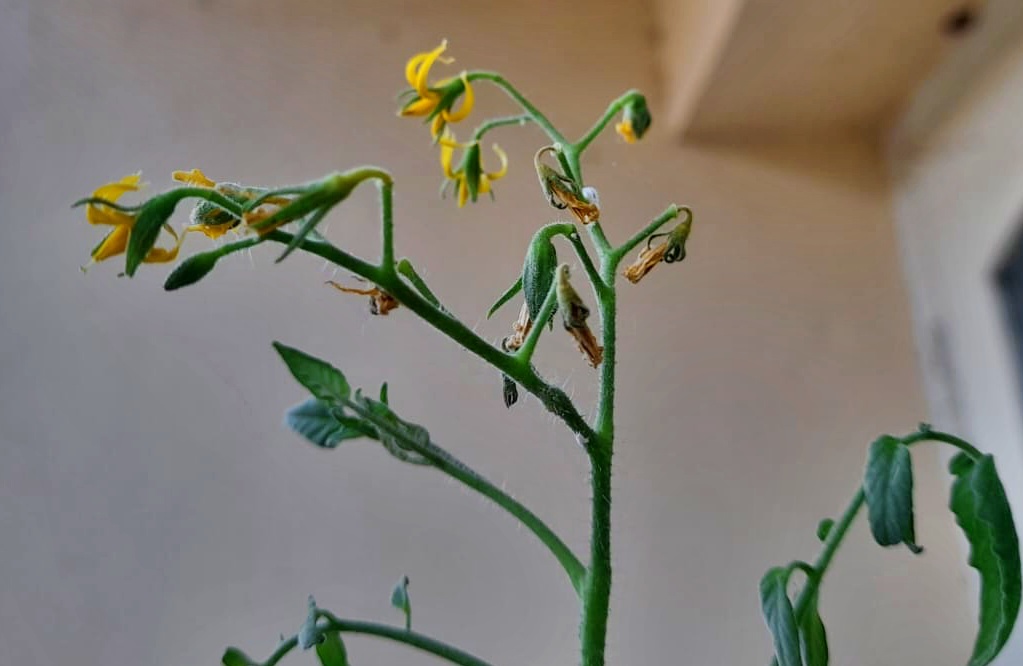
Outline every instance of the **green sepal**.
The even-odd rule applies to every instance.
[[[294,378],[317,398],[332,404],[342,403],[348,399],[351,393],[350,387],[345,377],[341,371],[326,362],[275,341],[272,345],[284,361]]]
[[[631,122],[632,130],[637,139],[641,139],[652,124],[652,117],[649,110],[645,96],[639,94],[632,98],[625,108],[624,115],[625,119]]]
[[[978,571],[980,578],[979,628],[969,666],[985,666],[994,660],[1008,640],[1019,613],[1021,597],[1021,564],[1018,537],[1009,503],[995,467],[993,456],[987,455],[975,460],[965,453],[959,453],[950,464],[950,469],[956,477],[951,489],[950,506],[970,545],[969,565]]]
[[[316,645],[316,653],[321,666],[348,666],[348,655],[344,644],[340,637],[340,632],[332,632],[324,633],[322,641]]]
[[[523,281],[521,276],[504,292],[490,308],[487,313],[487,319],[490,319],[497,310],[498,310],[522,290]]]
[[[787,584],[791,570],[785,567],[774,567],[765,574],[760,583],[760,595],[763,617],[773,637],[775,652],[779,666],[802,666],[801,651],[799,633],[793,608],[787,593]]]
[[[891,546],[904,543],[915,555],[923,551],[915,542],[912,463],[908,446],[895,437],[884,435],[875,440],[870,447],[863,486],[871,531],[876,542],[882,546]]]
[[[554,282],[556,269],[558,265],[557,251],[550,239],[550,233],[546,227],[536,232],[532,239],[524,262],[522,276],[522,286],[530,316],[536,326],[542,326],[548,322],[536,322],[544,301]]]
[[[125,273],[129,277],[133,276],[142,262],[155,245],[162,228],[173,214],[177,204],[183,199],[190,195],[186,190],[173,190],[163,194],[155,196],[144,203],[138,212],[127,243]]]

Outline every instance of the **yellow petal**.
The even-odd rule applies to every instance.
[[[172,176],[173,180],[189,185],[206,188],[215,188],[217,183],[205,176],[201,170],[194,168],[188,172],[182,171],[173,171]]]
[[[130,227],[134,224],[135,218],[133,214],[120,211],[100,205],[89,204],[86,208],[86,218],[89,223],[95,225],[122,226]]]
[[[146,263],[165,263],[173,261],[177,258],[180,249],[186,234],[178,235],[170,225],[164,225],[164,229],[169,232],[176,242],[172,248],[163,248],[155,247],[151,249],[143,260]]]
[[[445,128],[447,123],[444,117],[444,111],[435,116],[431,124],[431,134],[435,139],[440,135],[441,135]]]
[[[130,225],[120,225],[115,227],[93,251],[91,256],[93,262],[100,262],[110,258],[124,253],[126,248],[131,231]]]
[[[435,49],[425,54],[415,73],[414,80],[410,82],[421,98],[436,98],[437,94],[429,90],[428,81],[429,72],[435,62],[447,48],[447,40],[443,40],[441,44]]]
[[[501,163],[501,168],[496,172],[491,173],[489,172],[484,175],[490,180],[497,180],[505,176],[508,170],[508,159],[507,155],[497,144],[493,144],[492,148],[499,158]]]
[[[486,173],[480,175],[478,187],[478,193],[483,194],[489,194],[491,189],[490,184],[490,179]]]
[[[405,73],[406,79],[410,86],[414,86],[415,84],[416,76],[423,61],[428,54],[428,52],[423,52],[413,56],[406,62]]]
[[[455,112],[451,112],[447,110],[442,111],[441,114],[447,122],[457,122],[467,118],[474,106],[474,95],[473,90],[467,78],[467,73],[463,72],[461,78],[464,85],[465,91],[461,106],[459,110]]]
[[[460,208],[464,206],[468,199],[469,195],[469,190],[465,178],[461,177],[458,181],[458,205]]]
[[[215,240],[219,238],[238,225],[237,221],[233,220],[225,223],[209,225],[203,224],[196,224],[186,227],[185,232],[199,232],[204,234],[207,238]]]
[[[452,160],[454,151],[458,144],[454,142],[454,136],[450,130],[446,130],[441,138],[439,142],[440,146],[440,161],[445,176],[449,179],[455,179],[456,175],[452,169]]]
[[[125,177],[118,181],[106,184],[96,190],[91,197],[104,199],[115,203],[124,193],[131,191],[138,191],[141,187],[140,182],[141,176],[141,172],[136,172]]]
[[[624,120],[621,122],[616,124],[615,127],[616,132],[628,143],[632,144],[636,143],[637,139],[630,120]]]
[[[430,98],[421,98],[414,101],[409,104],[400,111],[400,115],[405,116],[425,116],[430,114],[437,106],[438,98],[432,97]]]

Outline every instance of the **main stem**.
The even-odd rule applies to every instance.
[[[602,252],[601,277],[606,287],[598,296],[604,354],[600,372],[600,394],[595,425],[596,438],[587,448],[591,463],[591,484],[592,490],[590,564],[582,602],[582,620],[580,632],[583,666],[604,666],[606,639],[612,578],[611,555],[612,455],[613,457],[616,336],[616,295],[614,281],[614,263],[609,255]]]

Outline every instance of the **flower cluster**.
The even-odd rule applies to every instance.
[[[462,72],[459,76],[448,78],[432,84],[429,81],[430,70],[438,60],[446,65],[454,61],[442,55],[448,47],[445,39],[439,46],[431,51],[416,54],[408,60],[405,70],[405,77],[411,88],[402,95],[409,98],[400,111],[401,116],[425,117],[425,120],[431,122],[431,134],[436,139],[441,136],[447,124],[461,121],[468,117],[474,107],[474,94],[466,72]],[[464,99],[459,109],[454,111],[454,106],[464,94]]]

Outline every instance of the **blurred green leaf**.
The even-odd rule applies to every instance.
[[[290,428],[314,444],[324,448],[334,448],[344,441],[374,435],[359,420],[343,416],[338,408],[316,398],[312,398],[290,409],[286,414],[285,421]]]
[[[904,543],[916,554],[922,550],[915,542],[912,464],[908,447],[899,439],[886,435],[877,439],[870,447],[863,488],[867,504],[870,527],[874,538],[879,545],[890,546]]]
[[[406,630],[411,630],[411,604],[408,592],[409,580],[408,576],[403,576],[395,585],[392,590],[391,597],[391,605],[401,611],[405,617],[405,624]]]
[[[323,635],[323,640],[316,647],[316,652],[321,666],[348,666],[348,658],[346,649],[339,632],[331,632]]]
[[[774,567],[765,574],[760,583],[760,595],[763,617],[772,634],[777,658],[779,666],[802,666],[799,634],[793,608],[786,589],[790,571],[784,567]]]
[[[349,384],[343,374],[337,369],[328,363],[275,341],[273,345],[296,380],[313,394],[317,398],[332,403],[338,403],[347,399],[351,392]]]
[[[980,601],[979,628],[969,666],[984,666],[992,662],[999,653],[1008,639],[1019,613],[1021,598],[1021,564],[1018,538],[1011,510],[992,457],[987,455],[975,461],[964,453],[960,453],[951,461],[950,470],[956,477],[951,490],[950,506],[970,545],[969,563],[980,574]]]

